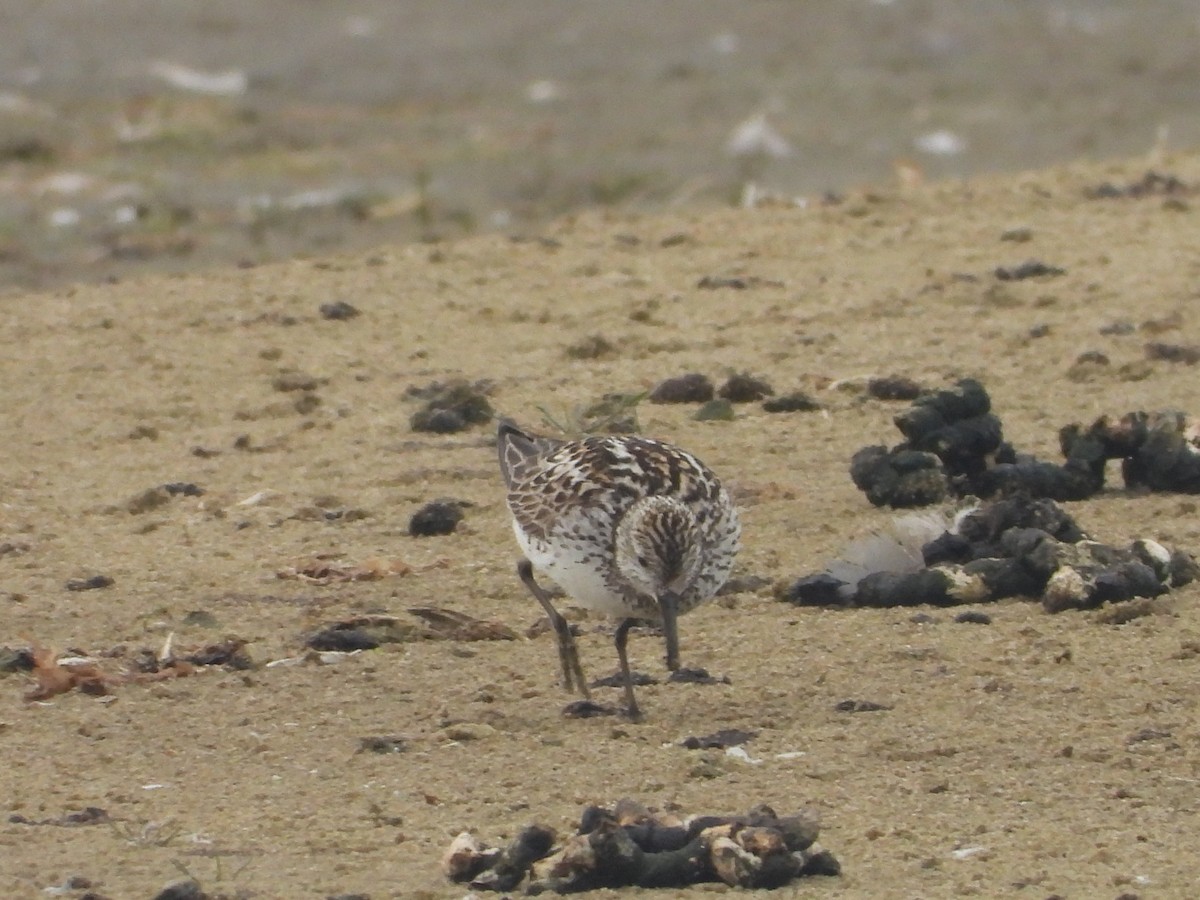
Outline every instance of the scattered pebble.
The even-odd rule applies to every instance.
[[[5,646],[0,648],[0,674],[22,671],[31,671],[35,666],[33,654],[29,649],[23,648],[14,649]]]
[[[610,357],[616,354],[616,346],[606,337],[597,334],[588,336],[567,347],[564,352],[567,359],[582,360],[592,360]]]
[[[152,900],[209,900],[209,895],[204,891],[199,883],[192,879],[185,879],[167,884]]]
[[[670,673],[667,679],[667,683],[678,684],[694,684],[703,685],[732,684],[731,679],[727,676],[713,676],[705,668],[691,667],[682,667]]]
[[[79,592],[106,588],[112,586],[115,582],[110,576],[100,574],[84,579],[71,579],[66,582],[66,588],[68,591]]]
[[[1145,345],[1144,349],[1147,359],[1190,365],[1194,365],[1200,361],[1200,345],[1184,345],[1159,342],[1150,342]]]
[[[162,487],[169,495],[174,496],[198,497],[204,495],[204,489],[193,483],[186,482],[165,483]]]
[[[1039,277],[1055,277],[1067,274],[1066,270],[1034,259],[1026,261],[1018,265],[1007,267],[997,267],[994,272],[996,278],[1002,281],[1013,281]]]
[[[169,503],[172,495],[164,486],[158,486],[143,491],[126,502],[125,508],[131,515],[138,515],[155,510]]]
[[[993,619],[985,613],[973,610],[968,610],[959,613],[954,618],[954,622],[962,624],[973,624],[990,625]]]
[[[1016,227],[1004,230],[1000,236],[1000,241],[1007,241],[1017,243],[1024,243],[1030,241],[1033,236],[1033,230],[1028,227]]]
[[[425,631],[414,623],[404,622],[392,616],[359,616],[330,624],[309,635],[303,643],[312,650],[346,652],[375,649],[386,643],[402,643],[420,639]]]
[[[1084,193],[1090,199],[1138,199],[1149,196],[1174,196],[1192,194],[1196,189],[1174,175],[1159,173],[1152,170],[1147,172],[1137,181],[1119,185],[1108,182],[1086,189]]]
[[[358,752],[368,752],[382,754],[400,753],[406,751],[409,738],[402,736],[373,736],[360,738]]]
[[[651,402],[663,404],[676,403],[705,403],[713,399],[715,392],[713,384],[707,376],[699,373],[692,373],[663,380],[652,390],[648,398]]]
[[[867,394],[876,399],[888,401],[905,400],[913,400],[921,393],[922,389],[919,383],[912,379],[905,376],[894,375],[883,377],[876,377],[869,379],[867,386]]]
[[[273,378],[272,385],[275,390],[281,392],[314,391],[323,384],[325,380],[304,372],[293,371],[281,373]]]
[[[892,710],[892,706],[872,701],[848,699],[838,702],[834,707],[836,711],[851,713],[883,711]]]
[[[680,742],[681,746],[688,750],[705,749],[725,749],[730,747],[743,745],[757,736],[758,732],[739,729],[721,729],[711,734],[703,736],[689,736]]]
[[[791,393],[771,398],[763,402],[762,408],[765,412],[772,413],[807,412],[821,410],[821,405],[807,394],[801,391]]]
[[[570,719],[585,719],[617,715],[617,708],[601,704],[595,701],[584,699],[568,703],[562,710],[562,717]]]
[[[463,518],[463,502],[455,500],[437,500],[426,504],[413,515],[409,524],[409,535],[417,537],[447,535],[453,533]]]
[[[351,304],[345,301],[338,300],[330,303],[324,303],[319,306],[319,312],[322,317],[327,320],[338,321],[344,321],[352,319],[361,315],[360,310]]]
[[[730,375],[717,392],[718,397],[722,398],[732,403],[741,403],[756,402],[774,394],[774,390],[768,382],[747,373],[735,373]]]
[[[491,386],[484,382],[469,383],[463,380],[454,380],[446,383],[438,382],[419,388],[411,388],[407,394],[425,400],[425,406],[413,414],[410,421],[413,431],[445,434],[464,430],[472,425],[485,424],[492,420],[494,413],[487,396]]]

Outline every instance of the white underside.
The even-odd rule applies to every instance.
[[[629,605],[623,596],[610,590],[599,567],[587,555],[584,550],[561,545],[550,553],[544,544],[530,540],[514,522],[514,533],[526,557],[536,569],[552,579],[569,596],[571,605],[579,606],[610,617],[621,618],[645,615],[641,611]]]

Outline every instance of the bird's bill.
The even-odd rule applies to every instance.
[[[679,649],[677,625],[679,598],[677,594],[672,591],[664,591],[658,598],[662,621],[663,630],[666,643],[666,665],[669,671],[676,671],[679,667]]]

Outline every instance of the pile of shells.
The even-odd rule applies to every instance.
[[[805,875],[840,875],[838,860],[816,843],[820,820],[813,809],[782,817],[768,806],[758,806],[743,816],[693,816],[685,818],[653,812],[635,801],[626,799],[609,808],[585,807],[576,832],[560,841],[553,829],[542,825],[529,825],[505,848],[486,847],[467,831],[454,838],[443,859],[443,871],[450,880],[478,890],[509,892],[528,880],[524,890],[527,895],[551,891],[562,894],[602,888],[633,886],[648,888],[682,887],[707,881],[748,888],[777,888]]]
[[[991,497],[1018,494],[1061,501],[1086,499],[1104,488],[1107,460],[1120,459],[1126,487],[1200,494],[1200,425],[1180,412],[1131,412],[1114,420],[1103,416],[1087,427],[1076,423],[1059,429],[1059,443],[1065,460],[1058,464],[1017,452],[1004,439],[1000,420],[991,410],[991,399],[981,383],[973,379],[962,379],[952,388],[923,393],[893,421],[906,439],[891,449],[881,445],[866,446],[852,456],[850,477],[874,505],[907,508],[939,503],[948,497]]]
[[[781,599],[800,605],[889,607],[928,604],[944,606],[991,601],[1016,596],[1039,598],[1048,612],[1096,607],[1106,602],[1156,596],[1200,578],[1200,569],[1192,556],[1148,539],[1135,540],[1127,547],[1114,547],[1089,539],[1072,518],[1051,500],[1017,496],[982,504],[950,520],[936,515],[914,515],[897,521],[892,534],[878,534],[847,549],[846,557],[823,572],[801,578],[782,592]]]

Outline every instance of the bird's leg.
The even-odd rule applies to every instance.
[[[630,668],[627,655],[628,632],[637,620],[628,618],[621,621],[615,632],[615,643],[617,651],[621,675],[624,681],[626,702],[626,714],[633,721],[641,720],[641,714],[634,695],[632,674]]]
[[[564,686],[567,691],[578,690],[585,699],[590,699],[590,694],[583,674],[576,644],[568,623],[562,615],[555,610],[548,595],[535,580],[532,565],[528,559],[522,558],[517,562],[517,572],[521,580],[544,609],[556,634],[558,651],[563,674]]]
[[[680,669],[677,622],[678,612],[678,597],[674,592],[666,591],[658,597],[663,629],[666,644],[666,666],[669,671],[674,672]]]

